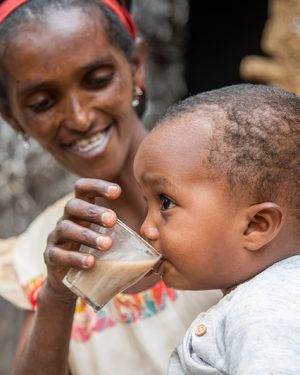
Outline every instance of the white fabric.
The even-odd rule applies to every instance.
[[[31,279],[42,274],[46,275],[46,266],[43,257],[43,253],[46,247],[48,233],[54,229],[58,219],[62,216],[64,207],[67,202],[74,194],[68,194],[59,200],[53,205],[48,208],[36,218],[24,233],[18,237],[13,253],[14,263],[17,274],[21,285],[25,285],[29,283]]]
[[[5,299],[13,303],[18,307],[24,309],[32,309],[32,307],[18,280],[13,261],[13,253],[12,249],[14,249],[17,241],[15,237],[4,240],[0,240],[0,295]]]
[[[0,239],[0,295],[7,300],[19,308],[29,310],[33,310],[33,306],[29,301],[25,291],[28,285],[46,274],[46,267],[42,256],[46,246],[47,237],[50,231],[53,230],[58,219],[62,216],[63,208],[68,200],[74,195],[69,193],[43,212],[35,219],[24,233],[16,237],[5,239]]]
[[[205,313],[201,313],[192,324],[185,337],[183,342],[173,354],[169,365],[168,374],[173,375],[186,374],[217,375],[300,375],[300,256],[293,256],[273,265],[249,281],[244,283],[224,297],[220,302]],[[199,324],[205,325],[207,332],[200,336],[196,334]]]
[[[123,375],[166,375],[170,356],[175,347],[181,342],[187,329],[191,322],[200,310],[204,310],[213,304],[220,295],[219,292],[204,293],[198,292],[177,292],[177,298],[173,303],[170,300],[167,308],[148,318],[142,317],[136,321],[126,324],[120,323],[113,327],[94,333],[87,342],[81,342],[71,341],[70,360],[72,375],[86,374]],[[103,308],[107,312],[110,306]]]

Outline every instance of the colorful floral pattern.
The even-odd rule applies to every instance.
[[[161,281],[153,287],[143,292],[132,294],[126,294],[122,293],[118,295],[100,311],[95,313],[92,308],[83,301],[79,299],[77,303],[76,311],[73,325],[72,336],[72,340],[84,342],[88,340],[91,336],[93,332],[98,332],[115,326],[118,324],[132,324],[139,320],[148,318],[158,313],[166,308],[170,302],[176,301],[177,296],[176,291],[171,288],[167,288],[163,282]]]
[[[118,324],[132,324],[139,320],[148,318],[164,310],[169,304],[176,300],[177,296],[176,291],[168,287],[161,281],[151,288],[143,292],[132,294],[126,294],[122,293],[113,298],[103,309],[96,313],[93,310],[93,309],[82,300],[78,299],[75,313],[71,338],[75,341],[84,342],[89,340],[93,332],[97,332],[114,327]],[[25,286],[24,289],[34,309],[36,309],[37,303],[37,295],[44,282],[44,276],[40,275],[39,277],[32,279],[30,283]]]
[[[29,301],[33,307],[34,311],[36,309],[37,305],[37,296],[40,289],[44,283],[45,278],[42,274],[37,277],[31,280],[27,285],[23,287],[23,289],[25,293],[28,297]]]

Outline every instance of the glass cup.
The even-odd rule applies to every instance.
[[[145,240],[118,219],[116,225],[111,228],[106,228],[93,224],[91,225],[91,229],[111,237],[113,242],[110,250],[106,251],[96,250],[85,245],[82,245],[79,251],[92,254],[96,259],[95,265],[92,269],[86,270],[80,270],[71,268],[63,279],[63,283],[77,295],[83,299],[96,311],[100,310],[105,304],[117,294],[130,287],[144,277],[154,266],[159,261],[161,257]]]

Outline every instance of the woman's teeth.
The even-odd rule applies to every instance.
[[[98,146],[102,143],[105,138],[105,136],[106,132],[100,132],[89,138],[83,139],[77,141],[73,144],[78,151],[82,152],[86,152]]]

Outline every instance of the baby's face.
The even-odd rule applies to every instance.
[[[150,134],[143,143],[136,156],[134,168],[136,178],[142,190],[148,205],[148,212],[141,229],[142,234],[163,256],[165,260],[159,270],[168,286],[172,286],[179,289],[200,289],[226,288],[236,284],[238,280],[242,262],[241,239],[241,228],[242,208],[228,197],[223,183],[209,180],[207,176],[207,171],[202,162],[205,155],[211,131],[209,121],[203,119],[203,124],[195,130],[193,124],[178,127],[166,125]],[[188,121],[187,119],[171,120],[172,121]]]

